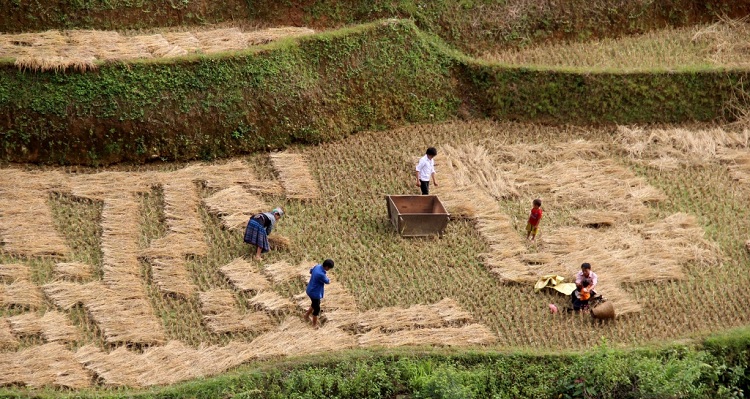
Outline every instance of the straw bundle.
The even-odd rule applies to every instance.
[[[273,326],[271,320],[266,314],[259,312],[248,312],[243,315],[237,307],[235,303],[235,299],[231,291],[222,289],[213,290],[199,293],[199,297],[201,304],[201,310],[203,314],[203,319],[209,329],[215,332],[220,333],[243,331],[264,331],[269,329]]]
[[[237,258],[228,264],[219,269],[222,274],[238,289],[242,291],[251,291],[258,292],[269,289],[270,285],[264,276],[255,270],[255,266],[241,258]]]
[[[655,202],[665,198],[657,189],[650,186],[641,178],[637,177],[629,170],[617,164],[611,160],[602,160],[586,161],[579,159],[574,159],[567,161],[558,161],[536,170],[522,167],[518,169],[517,181],[522,182],[534,190],[548,192],[554,202],[559,206],[565,206],[588,209],[602,209],[610,211],[625,213],[631,221],[643,220],[648,213],[648,209],[643,202]]]
[[[519,194],[512,175],[498,170],[495,162],[484,146],[473,144],[468,144],[457,147],[453,147],[449,145],[444,145],[443,150],[448,158],[452,159],[453,177],[457,179],[458,186],[465,186],[476,185],[496,200],[511,198],[517,198]]]
[[[746,185],[750,184],[750,149],[747,148],[743,149],[724,149],[720,152],[719,159],[724,163],[728,165],[727,167],[733,179],[741,183]]]
[[[288,250],[291,246],[291,240],[285,236],[275,233],[273,233],[268,236],[269,245],[271,249],[279,251]]]
[[[456,326],[465,324],[473,321],[473,316],[468,312],[462,309],[460,305],[454,300],[450,298],[445,298],[440,301],[430,306],[430,308],[434,311],[450,326]]]
[[[750,144],[750,132],[746,131],[739,133],[728,132],[720,128],[705,130],[689,130],[681,128],[669,129],[650,129],[632,128],[620,126],[618,130],[623,151],[636,160],[647,159],[652,159],[649,164],[656,166],[659,160],[668,160],[679,165],[700,165],[716,159],[726,148],[747,148]]]
[[[46,342],[72,342],[77,341],[80,337],[76,328],[65,314],[57,311],[47,311],[42,317],[29,313],[9,318],[9,322],[14,333],[21,335],[41,335]]]
[[[320,194],[317,182],[310,173],[305,156],[289,152],[271,153],[270,158],[274,168],[277,172],[288,198],[307,200],[319,198]]]
[[[247,46],[243,33],[237,28],[227,28],[201,32],[196,32],[195,35],[200,42],[201,50],[206,53],[210,53],[237,50],[246,48]]]
[[[78,262],[62,262],[60,263],[56,263],[54,267],[54,271],[57,276],[64,279],[68,279],[80,281],[89,279],[93,277],[93,267],[90,265]]]
[[[114,290],[98,282],[93,282],[82,285],[64,282],[56,282],[44,285],[44,292],[55,304],[63,309],[68,309],[78,303],[82,303],[102,332],[107,343],[136,343],[151,344],[163,342],[165,338],[163,327],[159,318],[154,315],[152,307],[144,293],[142,286],[125,289]]]
[[[295,279],[309,279],[310,272],[309,272],[314,262],[304,261],[295,267],[284,261],[280,261],[272,264],[268,264],[264,266],[264,273],[276,284],[286,283]]]
[[[92,293],[90,302],[83,303],[84,305],[98,325],[104,336],[105,341],[109,343],[126,343],[157,344],[165,341],[165,334],[161,321],[154,313],[149,301],[138,292],[129,297],[127,292],[119,292],[102,287],[97,292]]]
[[[29,267],[25,265],[15,263],[17,264],[0,264],[0,280],[7,282],[12,282],[18,280],[28,280],[30,275]]]
[[[456,179],[451,160],[446,160],[447,166],[442,166],[436,162],[436,168],[440,166],[440,185],[433,190],[439,195],[447,210],[453,219],[473,219],[476,214],[476,209],[467,196],[462,191],[457,188]]]
[[[58,307],[64,310],[68,310],[77,304],[86,302],[91,292],[92,292],[101,284],[97,282],[88,283],[83,285],[67,282],[57,281],[51,283],[45,284],[42,288],[46,296]]]
[[[259,196],[249,193],[241,185],[233,185],[218,192],[207,198],[202,199],[204,203],[210,212],[219,216],[225,228],[230,229],[244,229],[250,218],[254,214],[265,211],[269,207]]]
[[[623,212],[600,210],[583,209],[576,212],[573,216],[580,226],[597,228],[608,227],[622,223],[622,221],[627,219],[627,215]]]
[[[283,193],[283,189],[279,183],[275,181],[261,181],[253,174],[251,169],[241,161],[234,161],[222,164],[216,164],[191,166],[172,173],[190,174],[194,180],[204,181],[209,188],[215,188],[222,189],[237,185],[241,185],[249,192],[255,194],[259,193],[273,195],[279,195]]]
[[[168,233],[163,237],[153,241],[150,247],[144,254],[153,257],[175,257],[183,255],[193,255],[202,256],[206,255],[208,248],[204,238],[205,232],[199,211],[200,203],[200,198],[196,187],[190,176],[179,178],[182,174],[172,173],[163,185],[163,192],[165,205],[164,210]]]
[[[104,201],[101,226],[102,230],[101,245],[103,256],[103,280],[114,290],[127,290],[137,289],[145,295],[142,287],[141,276],[141,265],[137,256],[139,252],[138,241],[140,233],[139,218],[139,204],[130,193],[117,190],[112,192],[110,197]]]
[[[281,296],[277,293],[273,291],[263,291],[248,300],[248,302],[268,312],[280,312],[293,309],[295,305],[290,300]]]
[[[3,251],[12,254],[29,257],[46,255],[63,256],[69,254],[70,250],[63,239],[57,232],[50,207],[47,201],[51,190],[59,188],[64,184],[64,178],[54,181],[61,175],[56,173],[29,173],[6,168],[3,172],[3,178],[0,182],[0,201],[3,205],[0,209],[0,243],[3,247]]]
[[[0,350],[14,349],[18,346],[19,342],[15,336],[12,333],[8,319],[4,318],[0,318]]]
[[[252,353],[259,358],[266,358],[280,356],[298,356],[341,350],[356,347],[356,342],[353,336],[342,330],[326,324],[318,329],[313,329],[296,318],[288,318],[276,329],[260,336],[251,342]]]
[[[151,188],[155,183],[154,178],[155,174],[122,172],[108,172],[103,172],[87,174],[78,174],[70,175],[71,188],[71,192],[74,196],[84,198],[102,201],[108,198],[114,198],[135,193],[140,193],[149,192]]]
[[[375,346],[383,346],[390,347],[412,345],[464,346],[465,345],[489,345],[497,340],[496,336],[485,326],[478,324],[471,324],[461,327],[431,328],[423,329],[398,331],[394,333],[384,333],[378,330],[374,330],[359,336],[358,341],[359,345],[368,347]]]
[[[449,155],[455,152],[462,153],[449,146],[444,149],[449,154],[445,157],[447,165],[444,169],[452,179],[443,178],[444,183],[448,179],[448,186],[452,187],[454,191],[447,193],[446,202],[450,208],[454,204],[470,204],[470,207],[476,209],[473,216],[477,218],[477,229],[484,238],[489,242],[491,251],[485,255],[485,262],[490,269],[503,269],[507,263],[506,259],[525,252],[526,248],[523,244],[520,237],[513,228],[510,218],[502,212],[495,199],[488,194],[476,184],[471,181],[470,172],[459,160],[453,158]]]
[[[0,307],[20,306],[26,308],[38,308],[42,305],[43,299],[39,287],[35,285],[27,280],[18,280],[8,285],[0,285]]]
[[[178,257],[176,258],[161,258],[149,259],[149,263],[151,264],[152,278],[161,292],[177,295],[186,298],[191,296],[197,289],[196,285],[191,281],[191,276],[186,266],[186,262],[184,258]]]
[[[379,309],[374,309],[361,314],[356,326],[351,326],[356,332],[363,332],[375,330],[386,332],[390,332],[420,328],[432,328],[443,327],[445,324],[444,320],[431,307],[424,305],[415,305],[408,308],[391,307]]]
[[[20,384],[32,387],[54,386],[75,389],[81,389],[91,386],[92,380],[90,376],[76,360],[73,354],[62,345],[58,343],[49,343],[44,345],[32,347],[15,353],[6,353],[0,359],[0,385],[7,385]]]
[[[181,49],[187,53],[193,53],[200,49],[200,41],[192,33],[188,32],[168,32],[161,35],[171,44]]]

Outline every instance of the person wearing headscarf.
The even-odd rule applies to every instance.
[[[254,214],[249,220],[245,230],[244,239],[244,243],[256,246],[255,257],[256,260],[261,260],[261,254],[269,251],[270,247],[268,239],[268,235],[272,232],[277,222],[284,214],[283,210],[278,207],[269,212]]]

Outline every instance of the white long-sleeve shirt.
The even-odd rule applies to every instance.
[[[429,159],[427,155],[424,155],[419,161],[416,167],[416,171],[419,172],[419,179],[422,181],[430,181],[433,173],[435,173],[434,163],[434,159]]]

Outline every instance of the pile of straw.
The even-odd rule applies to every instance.
[[[85,307],[103,334],[106,342],[111,343],[157,344],[165,341],[165,334],[160,319],[156,317],[147,298],[143,294],[143,288],[128,290],[114,290],[99,282],[92,282],[84,284],[77,284],[65,282],[54,282],[47,284],[43,287],[45,294],[59,307],[63,309],[69,309],[79,303]]]
[[[509,259],[526,252],[526,248],[521,239],[514,229],[511,220],[500,208],[495,198],[486,193],[484,189],[470,180],[471,171],[460,160],[451,156],[456,150],[449,146],[444,146],[442,152],[447,155],[443,158],[446,164],[441,170],[443,186],[436,190],[442,197],[451,211],[457,207],[469,208],[474,210],[473,215],[477,222],[477,230],[488,242],[490,246],[490,252],[484,255],[484,261],[488,268],[501,277],[505,270],[515,272],[519,270],[518,261]]]
[[[210,213],[220,216],[225,229],[244,229],[252,215],[265,211],[270,208],[259,196],[250,193],[239,185],[234,185],[222,190],[221,190],[209,197],[202,199]]]
[[[65,241],[57,232],[48,201],[50,192],[61,189],[65,180],[60,173],[33,173],[25,172],[15,169],[4,169],[0,185],[0,243],[7,254],[31,257],[48,255],[57,256],[64,256],[69,254],[70,250]]]
[[[12,283],[5,285],[0,285],[0,307],[6,307],[15,306],[35,309],[41,307],[43,300],[39,287],[27,280],[17,280]]]
[[[47,342],[72,342],[77,341],[80,337],[76,328],[70,321],[65,314],[57,311],[48,311],[41,316],[31,313],[27,313],[20,315],[11,317],[8,319],[12,331],[17,335],[22,336],[24,335],[29,336],[40,335]]]
[[[296,306],[288,299],[283,297],[277,293],[271,290],[260,292],[248,300],[249,303],[268,312],[272,312],[277,313],[292,309]]]
[[[93,276],[94,268],[90,265],[79,262],[61,262],[55,264],[54,271],[57,277],[63,279],[77,281],[82,281],[91,279]]]
[[[156,57],[161,58],[178,57],[197,52],[212,53],[242,50],[252,46],[263,44],[286,37],[295,37],[313,34],[313,30],[305,28],[286,27],[244,32],[237,28],[227,28],[201,31],[193,33],[187,32],[167,32],[159,34],[135,35],[123,35],[113,31],[79,30],[15,34],[0,34],[0,57],[15,58],[15,65],[23,69],[60,71],[70,69],[83,71],[96,69],[99,62],[116,60],[123,61]]]
[[[30,276],[29,267],[25,265],[15,263],[17,264],[0,264],[0,281],[9,282],[13,282],[17,280],[28,280]]]
[[[304,200],[318,199],[320,195],[317,182],[311,175],[304,155],[288,152],[272,153],[270,157],[274,168],[277,172],[288,198],[292,198]]]
[[[155,257],[178,257],[188,255],[205,256],[208,250],[208,246],[205,241],[205,230],[199,212],[201,202],[198,190],[191,175],[184,173],[174,172],[167,175],[162,185],[164,200],[164,211],[168,233],[163,237],[153,241],[149,249],[145,252],[146,256]]]
[[[238,290],[247,291],[259,292],[270,289],[270,285],[264,276],[255,270],[255,266],[241,258],[237,258],[228,264],[220,268],[219,270]]]
[[[309,278],[310,274],[310,270],[314,264],[313,262],[305,261],[296,266],[291,265],[285,261],[281,261],[273,264],[268,264],[264,266],[264,273],[272,280],[274,284],[286,283],[295,279],[299,279],[306,282]]]
[[[356,347],[355,337],[329,324],[325,324],[318,329],[313,329],[296,317],[292,317],[285,320],[276,330],[263,334],[251,342],[252,354],[258,358],[268,358],[282,356],[297,356],[336,351]]]
[[[92,345],[82,347],[75,354],[77,359],[108,386],[121,386],[140,387],[173,384],[180,381],[213,375],[217,374],[252,358],[248,344],[233,342],[226,346],[222,347],[211,346],[194,349],[178,341],[170,341],[166,345],[146,349],[142,354],[130,351],[125,347],[121,347],[108,354],[102,352]]]
[[[494,343],[497,338],[488,328],[480,324],[471,324],[461,327],[431,328],[398,331],[393,333],[385,333],[379,330],[373,330],[358,337],[358,345],[367,347],[376,346],[392,347],[410,345],[452,346],[475,345],[486,345]]]
[[[244,331],[251,331],[255,332],[269,330],[272,326],[271,319],[265,314],[261,312],[249,312],[242,314],[236,305],[232,291],[221,289],[216,289],[199,293],[199,297],[204,321],[208,328],[217,333],[222,333]]]
[[[47,386],[51,386],[75,389],[82,389],[92,385],[92,378],[76,360],[73,353],[58,343],[50,343],[16,352],[3,354],[0,358],[0,386],[20,384],[31,387],[39,388]]]
[[[187,269],[185,259],[181,257],[172,257],[168,258],[152,258],[148,260],[151,265],[152,277],[153,281],[161,292],[175,295],[187,298],[197,291],[196,285],[192,282],[190,274]]]
[[[287,250],[291,247],[291,241],[288,237],[281,235],[277,233],[273,233],[268,236],[269,245],[272,250],[280,251]]]
[[[661,170],[673,170],[680,167],[694,165],[700,166],[710,162],[722,161],[730,165],[735,164],[732,154],[745,155],[750,147],[750,130],[744,130],[740,132],[729,132],[721,128],[717,128],[705,130],[688,130],[683,128],[663,129],[648,129],[619,126],[618,131],[622,151],[630,156],[633,160]]]
[[[623,226],[604,231],[578,227],[562,228],[550,231],[544,241],[551,261],[538,264],[527,264],[526,268],[530,273],[526,276],[517,276],[515,281],[530,282],[542,275],[549,274],[575,275],[583,261],[591,263],[599,277],[598,291],[614,304],[618,315],[640,311],[641,307],[631,295],[622,290],[621,284],[649,281],[675,280],[684,278],[683,265],[688,262],[698,262],[708,265],[714,265],[718,263],[717,250],[703,238],[703,232],[691,216],[678,213],[658,222],[641,225]]]
[[[12,333],[8,319],[4,318],[0,318],[0,350],[13,349],[17,348],[19,344],[18,340]]]

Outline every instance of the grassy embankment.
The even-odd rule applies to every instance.
[[[422,32],[406,20],[370,24],[295,40],[288,40],[238,53],[207,57],[196,55],[173,61],[148,60],[124,64],[102,64],[97,71],[85,73],[23,72],[8,63],[0,67],[0,133],[3,137],[2,160],[21,162],[104,165],[124,161],[211,159],[287,146],[292,143],[317,143],[337,139],[358,131],[461,116],[561,123],[628,123],[710,121],[732,116],[726,112],[740,81],[748,75],[744,69],[693,68],[676,72],[664,71],[634,72],[569,70],[504,66],[467,58],[447,48],[440,40]]]

